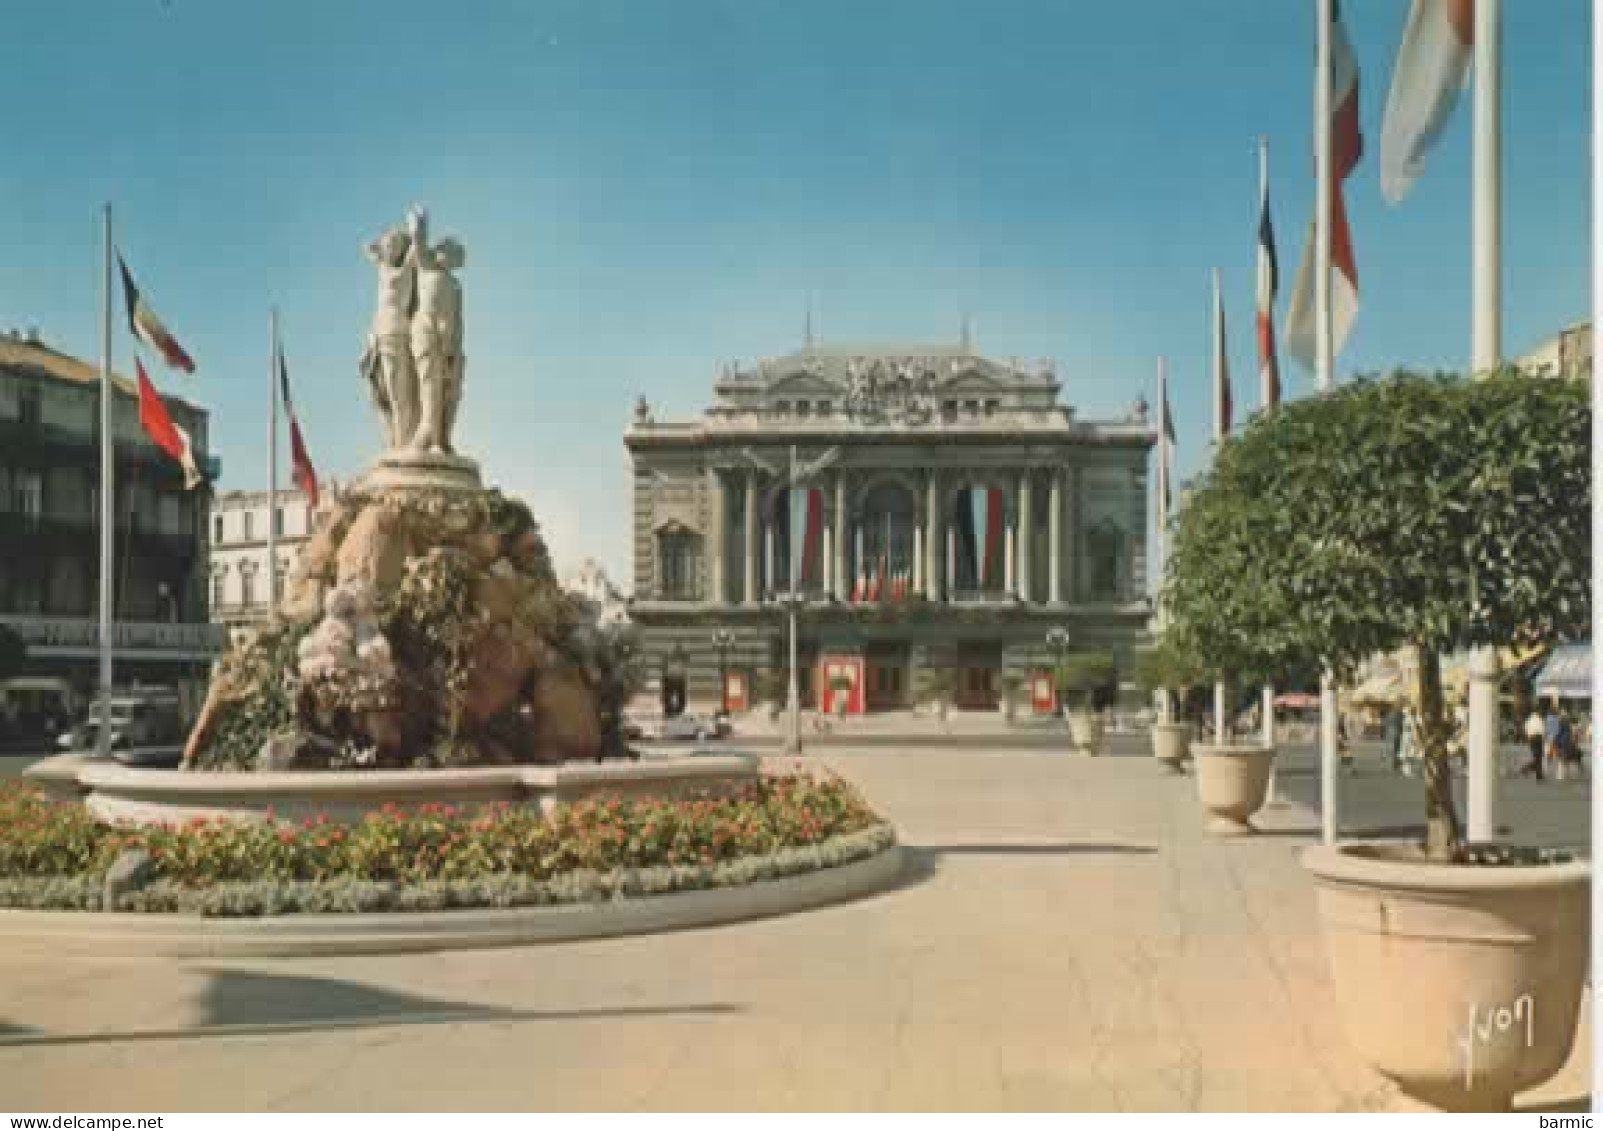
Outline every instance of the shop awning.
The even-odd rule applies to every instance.
[[[1590,642],[1557,646],[1533,681],[1533,691],[1539,697],[1554,696],[1590,699],[1592,695],[1592,650]]]

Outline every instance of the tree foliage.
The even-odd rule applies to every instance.
[[[1254,419],[1193,485],[1176,525],[1163,595],[1174,644],[1216,678],[1258,678],[1316,663],[1346,676],[1373,654],[1412,645],[1422,651],[1422,679],[1429,682],[1439,655],[1478,646],[1519,646],[1585,637],[1591,616],[1590,391],[1580,383],[1533,379],[1507,369],[1476,381],[1401,371],[1383,380],[1361,379],[1328,395],[1297,401]],[[1439,734],[1439,705],[1426,704],[1427,752]]]

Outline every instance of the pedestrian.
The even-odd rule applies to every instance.
[[[1559,757],[1565,769],[1566,780],[1579,780],[1583,777],[1584,763],[1584,754],[1583,749],[1577,738],[1576,730],[1567,713],[1561,712],[1561,723],[1559,745]]]
[[[1546,730],[1544,720],[1534,704],[1524,723],[1524,735],[1531,760],[1519,770],[1519,776],[1531,776],[1539,781],[1544,780],[1543,763],[1546,741]]]
[[[1413,777],[1415,762],[1419,754],[1416,718],[1411,705],[1402,710],[1402,731],[1399,750],[1399,766],[1404,777]]]
[[[1390,764],[1394,773],[1400,773],[1402,768],[1401,761],[1401,746],[1403,731],[1403,717],[1401,711],[1394,703],[1387,708],[1383,726],[1383,734]]]
[[[1342,769],[1351,774],[1354,770],[1353,756],[1349,739],[1349,732],[1346,714],[1337,714],[1337,729],[1338,751]]]
[[[1550,702],[1549,708],[1544,720],[1545,756],[1553,768],[1555,780],[1565,780],[1567,767],[1561,757],[1561,745],[1566,724],[1560,711],[1556,695]]]

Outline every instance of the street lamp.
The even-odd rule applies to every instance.
[[[1070,634],[1066,629],[1060,626],[1055,626],[1046,633],[1046,644],[1055,650],[1057,657],[1056,668],[1053,673],[1054,702],[1055,706],[1062,707],[1058,701],[1061,697],[1061,691],[1058,687],[1058,673],[1062,669],[1067,650],[1070,643]]]
[[[723,714],[729,714],[727,670],[727,657],[728,651],[734,640],[734,634],[726,628],[718,628],[712,634],[712,641],[719,654],[720,708]]]

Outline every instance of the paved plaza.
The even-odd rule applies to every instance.
[[[816,756],[855,781],[900,826],[911,867],[899,889],[849,905],[732,927],[531,948],[393,957],[257,961],[48,961],[0,957],[0,1108],[37,1111],[444,1109],[868,1109],[1371,1110],[1405,1106],[1386,1083],[1359,1063],[1340,1034],[1315,919],[1312,890],[1296,856],[1317,835],[1312,752],[1292,751],[1280,784],[1289,801],[1264,814],[1264,836],[1226,843],[1207,838],[1191,778],[1167,776],[1136,739],[1119,739],[1113,757],[1087,760],[1049,748],[832,748]],[[1586,844],[1589,785],[1510,782],[1507,815],[1524,839]],[[1417,822],[1419,783],[1392,778],[1367,748],[1347,796],[1354,827],[1380,830]],[[1569,1067],[1520,1106],[1556,1111],[1585,1103],[1589,1038],[1585,1029]]]

